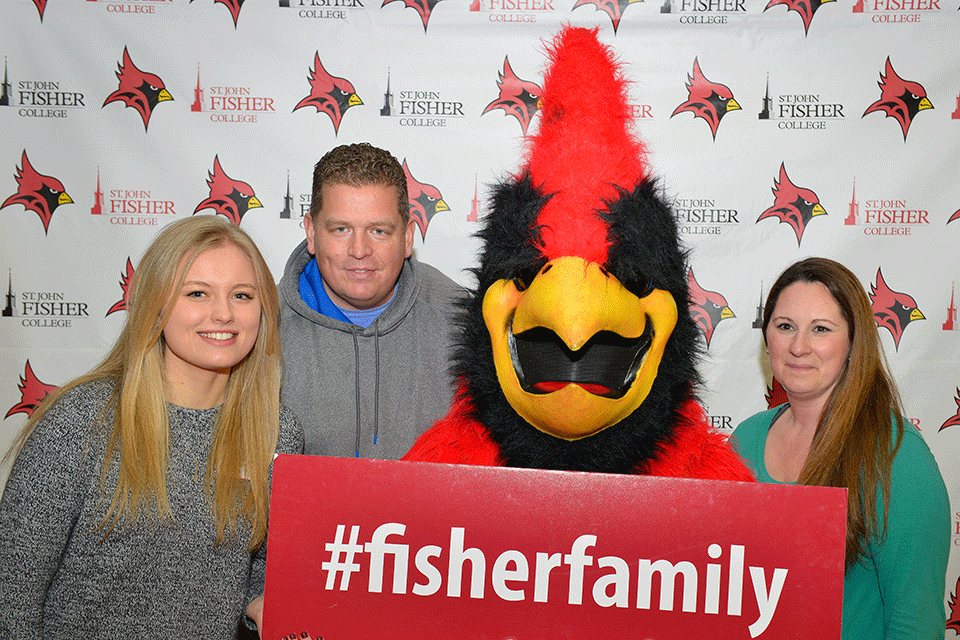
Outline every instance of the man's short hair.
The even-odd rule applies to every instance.
[[[405,229],[410,219],[407,183],[404,171],[397,159],[389,152],[365,142],[338,146],[327,152],[317,163],[314,169],[310,213],[311,219],[316,222],[318,214],[323,204],[323,186],[329,184],[342,184],[355,187],[373,185],[396,186],[398,211]]]

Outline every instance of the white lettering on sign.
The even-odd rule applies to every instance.
[[[659,585],[657,608],[661,611],[673,611],[677,591],[682,613],[696,613],[698,601],[704,603],[704,613],[720,615],[722,563],[707,563],[700,597],[701,571],[693,562],[640,558],[635,560],[636,574],[632,579],[629,561],[617,556],[595,557],[588,552],[597,545],[597,536],[585,534],[572,541],[569,553],[535,553],[532,572],[529,558],[518,550],[504,550],[493,561],[489,580],[497,597],[505,601],[524,601],[531,586],[533,602],[548,602],[552,571],[564,565],[557,580],[567,580],[567,605],[582,605],[586,592],[597,606],[628,608],[631,583],[637,585],[635,608],[650,610],[654,605],[654,583]],[[351,574],[361,571],[361,561],[368,561],[368,593],[383,593],[385,568],[390,561],[393,576],[390,588],[393,594],[406,594],[408,589],[410,546],[399,541],[406,531],[406,524],[384,523],[376,528],[368,542],[360,543],[360,526],[352,525],[347,540],[347,525],[338,524],[334,541],[325,544],[330,559],[321,563],[321,570],[326,572],[325,590],[335,590],[339,574],[339,591],[349,590]],[[727,558],[727,591],[726,616],[741,616],[745,576],[749,574],[759,615],[748,627],[751,638],[761,635],[773,619],[789,571],[784,568],[774,568],[768,585],[765,567],[745,566],[745,546],[731,544]],[[464,527],[451,527],[447,550],[446,577],[446,596],[454,598],[463,597],[466,578],[468,597],[475,599],[484,599],[488,560],[480,548],[466,546]],[[439,546],[426,544],[414,553],[414,568],[419,575],[410,590],[417,596],[433,596],[443,588],[444,573],[439,561],[444,550]],[[724,554],[721,545],[714,543],[707,548],[708,557],[717,560]],[[586,567],[606,570],[588,586]]]

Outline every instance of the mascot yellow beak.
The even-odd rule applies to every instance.
[[[668,340],[676,324],[679,312],[671,294],[655,288],[639,298],[596,263],[570,256],[548,261],[528,286],[513,280],[499,280],[485,291],[482,307],[484,321],[490,334],[497,376],[506,398],[519,415],[538,430],[571,441],[587,437],[623,420],[643,403],[653,384]]]

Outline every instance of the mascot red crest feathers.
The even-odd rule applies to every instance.
[[[632,121],[626,96],[625,81],[610,49],[598,42],[595,31],[570,29],[558,35],[548,53],[550,65],[544,79],[540,129],[532,138],[528,154],[528,170],[534,184],[545,193],[554,194],[541,212],[538,222],[544,229],[542,251],[549,258],[573,254],[600,264],[605,262],[609,245],[605,222],[598,216],[583,213],[604,209],[604,201],[618,198],[617,186],[631,189],[647,176],[644,146],[630,134]]]
[[[745,480],[751,476],[721,435],[711,430],[693,392],[700,381],[694,364],[703,344],[700,331],[689,313],[688,267],[673,214],[649,173],[644,145],[634,137],[624,77],[611,49],[598,41],[596,30],[568,27],[549,43],[539,130],[528,139],[524,168],[493,189],[489,212],[478,234],[483,245],[476,274],[477,286],[463,302],[458,322],[463,335],[453,364],[461,385],[449,414],[420,438],[404,459],[442,462]]]

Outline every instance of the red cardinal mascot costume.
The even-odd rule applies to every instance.
[[[460,385],[449,414],[421,437],[404,459],[425,461],[751,481],[751,475],[723,437],[711,429],[693,391],[700,382],[695,366],[701,347],[699,331],[688,313],[688,268],[673,215],[649,173],[644,146],[633,135],[624,77],[609,48],[598,41],[596,30],[567,27],[549,44],[539,131],[528,139],[524,168],[494,189],[490,211],[479,233],[483,246],[476,274],[477,287],[463,305],[459,321],[464,334],[454,362]]]

